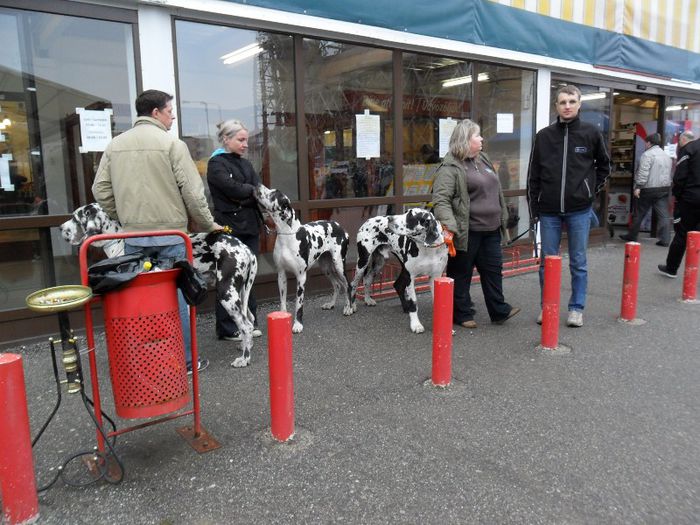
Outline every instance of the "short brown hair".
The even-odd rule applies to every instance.
[[[581,92],[579,88],[575,85],[569,84],[570,85],[565,85],[558,88],[555,95],[554,99],[555,103],[559,99],[559,95],[563,93],[570,95],[575,95],[580,102],[581,98]]]

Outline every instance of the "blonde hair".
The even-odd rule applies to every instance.
[[[243,130],[248,131],[245,125],[241,121],[234,119],[223,121],[217,124],[217,137],[220,143],[223,144],[224,140],[231,137],[235,136],[239,131]]]
[[[480,129],[479,125],[469,119],[465,119],[458,122],[449,140],[449,151],[457,160],[465,160],[471,152],[470,149],[470,141],[473,136],[480,133]]]

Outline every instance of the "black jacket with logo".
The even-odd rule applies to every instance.
[[[677,200],[690,204],[700,206],[700,140],[695,140],[690,142],[681,149],[679,158],[674,175],[672,191]]]
[[[581,211],[592,205],[596,194],[601,191],[610,173],[610,158],[603,138],[597,127],[587,122],[581,121],[578,117],[569,122],[561,122],[558,117],[557,122],[537,132],[530,160],[527,185],[527,194],[531,217],[536,218],[541,213],[565,213]]]

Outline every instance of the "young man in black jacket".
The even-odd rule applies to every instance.
[[[558,88],[554,103],[558,114],[557,121],[537,133],[530,160],[527,188],[527,194],[532,222],[540,221],[541,245],[540,284],[543,285],[545,256],[559,254],[562,226],[566,224],[572,292],[568,305],[567,326],[582,327],[587,287],[587,266],[586,253],[591,223],[592,206],[596,196],[603,188],[610,172],[610,160],[604,140],[597,127],[578,118],[581,105],[581,92],[576,86],[569,85]],[[541,311],[537,321],[541,323]]]
[[[665,265],[658,265],[659,272],[668,277],[675,278],[686,249],[687,235],[688,231],[700,231],[700,141],[695,140],[688,143],[681,149],[673,180],[672,192],[676,200],[674,216],[678,216],[681,220],[674,224],[675,234],[670,246]]]

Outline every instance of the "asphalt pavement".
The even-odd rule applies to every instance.
[[[102,481],[76,489],[60,480],[40,496],[40,523],[54,524],[393,523],[698,523],[700,519],[700,305],[681,303],[682,277],[673,280],[656,273],[656,264],[664,262],[666,250],[643,238],[637,317],[647,322],[637,325],[619,323],[624,244],[615,241],[589,250],[589,295],[582,328],[565,327],[569,284],[568,259],[564,258],[560,340],[571,352],[554,354],[537,348],[540,341],[538,277],[533,272],[504,280],[505,299],[523,311],[502,326],[489,324],[479,285],[472,286],[478,329],[458,328],[453,340],[453,382],[446,390],[430,386],[432,309],[430,294],[419,295],[419,314],[427,332],[414,335],[396,297],[370,308],[360,302],[356,315],[344,318],[341,305],[330,311],[320,309],[324,297],[306,298],[303,334],[294,335],[295,438],[288,444],[276,443],[270,436],[266,315],[278,307],[272,303],[260,305],[262,338],[256,339],[249,368],[230,368],[236,343],[215,340],[212,315],[198,317],[199,349],[212,363],[200,376],[203,426],[223,445],[217,450],[198,455],[175,431],[192,420],[179,419],[120,436],[115,447],[125,466],[125,480],[116,486]],[[80,397],[65,395],[57,416],[35,448],[35,465],[39,485],[49,480],[64,457],[93,446],[96,439]],[[56,396],[46,341],[10,350],[23,355],[33,435],[50,412]],[[106,412],[112,408],[103,334],[98,334],[97,353]],[[77,479],[84,479],[85,469],[79,461],[70,465]],[[117,419],[119,429],[135,422]]]

